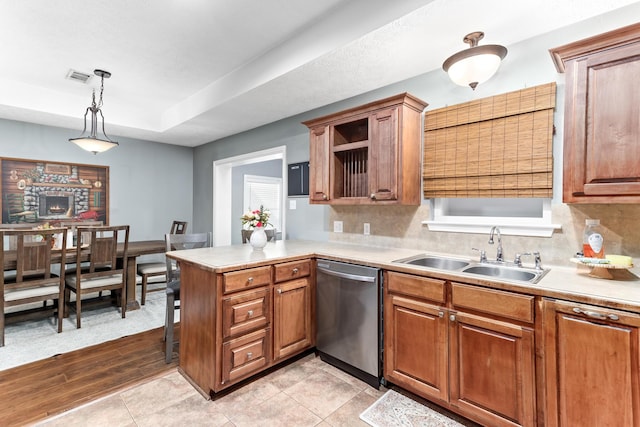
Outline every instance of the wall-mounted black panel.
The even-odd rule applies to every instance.
[[[309,196],[309,162],[302,162],[300,163],[288,164],[288,196]]]

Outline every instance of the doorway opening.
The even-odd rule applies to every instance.
[[[287,175],[286,146],[280,146],[269,149],[232,157],[213,162],[213,246],[220,246],[230,245],[232,241],[232,232],[240,233],[233,227],[232,206],[232,168],[236,167],[278,159],[282,159],[282,182],[283,188],[287,189]],[[281,231],[283,240],[286,235],[286,221],[285,198],[282,196],[280,209],[281,215]]]

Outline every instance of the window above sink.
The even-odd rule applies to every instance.
[[[552,224],[551,219],[551,200],[546,198],[514,199],[508,198],[504,199],[492,198],[485,199],[477,198],[457,198],[453,199],[441,198],[429,200],[431,216],[429,220],[422,221],[422,225],[427,225],[430,231],[439,231],[465,233],[487,233],[493,225],[499,224],[502,234],[538,237],[551,237],[554,231],[561,228],[561,224]]]

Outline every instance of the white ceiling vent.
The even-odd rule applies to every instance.
[[[66,77],[67,79],[75,81],[86,84],[91,79],[92,75],[90,74],[84,73],[70,69]]]

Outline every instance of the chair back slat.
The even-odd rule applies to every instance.
[[[21,265],[23,274],[27,275],[44,274],[46,278],[50,277],[51,255],[51,243],[48,241],[25,243],[22,249],[24,254]]]

